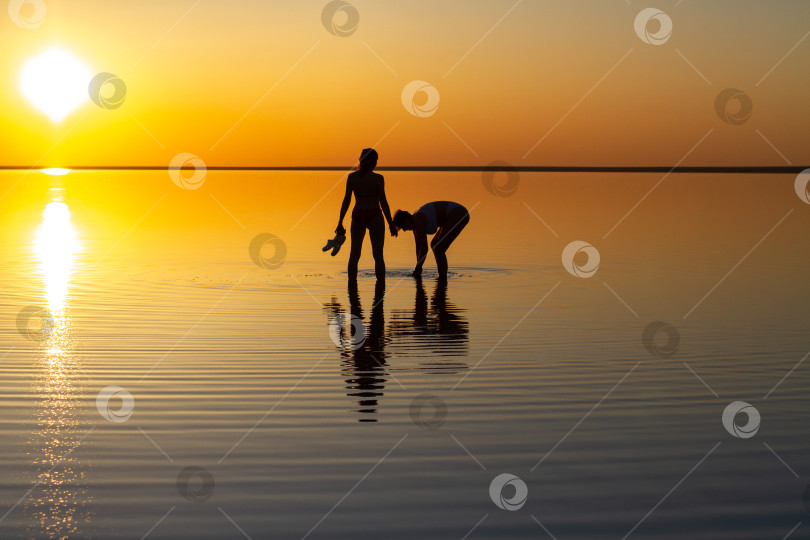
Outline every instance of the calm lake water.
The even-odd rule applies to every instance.
[[[341,538],[776,539],[810,536],[810,360],[810,288],[807,284],[810,207],[797,197],[789,176],[671,175],[653,190],[662,175],[521,175],[517,191],[507,198],[489,193],[477,174],[386,174],[391,208],[414,209],[432,199],[458,200],[471,210],[471,223],[448,254],[452,272],[448,287],[437,286],[432,256],[422,284],[408,277],[415,248],[407,232],[385,243],[389,276],[384,290],[375,288],[369,253],[365,253],[357,291],[346,288],[346,249],[334,258],[320,251],[334,227],[343,187],[340,173],[210,173],[198,190],[182,190],[163,172],[92,172],[59,177],[7,172],[0,174],[0,299],[0,386],[3,395],[0,446],[0,537],[138,539]],[[586,249],[572,258],[573,275],[563,266],[562,253],[574,241],[588,242],[599,255],[598,269]],[[261,234],[272,235],[261,252],[250,253],[251,241]],[[743,410],[723,426],[724,411],[737,400]],[[354,337],[335,318],[361,329]]]

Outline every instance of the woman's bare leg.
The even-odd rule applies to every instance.
[[[434,255],[436,262],[439,275],[439,279],[443,280],[447,279],[448,268],[448,264],[445,252],[441,249],[434,249]]]
[[[440,280],[447,280],[448,264],[446,256],[446,252],[454,241],[469,222],[469,213],[464,209],[460,208],[456,208],[449,213],[448,218],[444,226],[439,230],[431,243],[437,265]]]
[[[369,235],[372,246],[372,251],[375,262],[375,274],[378,281],[384,281],[386,269],[384,259],[385,223],[381,214],[371,222],[369,226]]]
[[[358,225],[353,220],[350,227],[351,243],[351,248],[347,270],[349,281],[356,281],[357,278],[358,266],[362,251],[362,246],[365,235],[365,227]]]

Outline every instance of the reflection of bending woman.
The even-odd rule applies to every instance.
[[[398,210],[393,219],[395,227],[405,230],[413,230],[416,247],[416,253],[417,263],[412,275],[421,276],[422,268],[428,252],[427,235],[435,235],[430,244],[436,260],[440,279],[446,280],[448,268],[446,252],[452,243],[469,222],[469,213],[465,207],[458,203],[446,201],[435,201],[424,205],[412,215],[406,211]]]
[[[385,265],[383,252],[385,229],[384,214],[392,235],[396,237],[396,230],[393,224],[389,207],[385,194],[383,176],[373,172],[378,160],[378,153],[372,149],[363,149],[360,158],[359,169],[348,176],[345,194],[341,207],[339,222],[335,232],[345,234],[345,229],[342,223],[351,201],[352,194],[354,194],[355,200],[350,229],[351,233],[351,248],[348,266],[348,276],[350,281],[356,281],[358,263],[361,256],[362,246],[366,230],[368,228],[375,265],[375,273],[378,280],[385,280]]]

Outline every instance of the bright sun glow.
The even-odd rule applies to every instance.
[[[56,314],[64,308],[70,276],[72,272],[75,254],[79,252],[79,244],[75,229],[72,224],[70,212],[66,204],[62,202],[52,202],[47,205],[43,214],[43,221],[37,233],[35,250],[41,264],[49,309]]]
[[[45,175],[54,176],[64,176],[71,172],[71,169],[63,168],[45,168],[41,170]]]
[[[89,99],[88,88],[93,75],[91,70],[73,54],[60,48],[52,48],[41,53],[27,62],[23,68],[20,78],[20,87],[23,94],[34,106],[55,122],[59,122]]]

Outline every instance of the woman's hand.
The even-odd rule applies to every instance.
[[[336,229],[335,228],[335,233],[339,235],[344,235],[345,237],[346,231],[346,230],[341,221],[339,223]]]
[[[392,224],[388,226],[390,227],[389,228],[391,236],[396,237],[398,236],[398,231],[397,227],[393,224]]]

